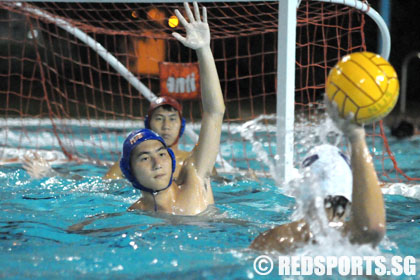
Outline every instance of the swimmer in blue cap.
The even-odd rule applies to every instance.
[[[326,99],[329,114],[343,134],[348,140],[351,146],[351,159],[349,163],[346,157],[337,148],[330,145],[324,145],[314,148],[302,164],[302,170],[311,178],[311,182],[317,181],[316,190],[324,199],[323,207],[329,227],[337,229],[344,235],[348,236],[351,242],[363,244],[367,243],[376,246],[381,240],[385,233],[385,208],[382,194],[376,172],[365,139],[365,132],[364,128],[351,122],[351,115],[344,119],[339,117],[336,104],[332,104]],[[259,235],[252,243],[250,247],[257,250],[266,251],[276,251],[287,253],[310,242],[316,242],[316,237],[310,227],[310,222],[317,218],[313,213],[318,213],[313,209],[308,209],[308,215],[303,219],[290,223],[278,226]],[[306,198],[311,195],[306,193]]]
[[[132,132],[125,140],[123,146],[123,154],[120,163],[121,170],[125,177],[132,183],[134,187],[144,192],[152,195],[153,200],[154,210],[157,211],[157,205],[155,197],[158,193],[165,190],[171,186],[173,181],[173,174],[175,170],[176,164],[175,156],[172,150],[166,146],[165,141],[156,133],[148,129],[140,129]]]
[[[175,179],[177,177],[184,160],[190,155],[190,152],[178,149],[178,143],[180,138],[184,133],[186,122],[182,115],[182,105],[175,99],[169,96],[162,96],[151,102],[144,123],[145,128],[151,129],[159,134],[164,139],[167,146],[171,148],[176,157],[177,167],[174,174]],[[123,174],[120,168],[120,160],[117,160],[104,176],[104,179],[120,179],[124,178]]]
[[[185,19],[179,11],[175,9],[175,14],[186,30],[186,38],[177,33],[172,35],[185,46],[195,50],[198,58],[200,70],[203,111],[200,133],[198,143],[179,169],[179,176],[174,177],[174,172],[176,168],[176,160],[173,152],[159,135],[147,129],[132,132],[124,142],[123,153],[120,163],[121,170],[134,187],[142,190],[142,197],[129,208],[133,209],[152,210],[181,215],[195,215],[205,210],[207,206],[214,203],[213,195],[210,183],[210,177],[219,150],[221,131],[225,106],[214,60],[210,47],[210,33],[207,21],[207,12],[203,7],[203,14],[201,18],[197,3],[194,3],[194,14],[190,9],[188,3],[184,3],[189,22]]]

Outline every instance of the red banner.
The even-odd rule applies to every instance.
[[[198,63],[180,63],[163,62],[159,63],[160,81],[160,91],[161,95],[168,95],[176,99],[186,100],[187,99],[197,99],[200,95],[200,83],[199,70]]]

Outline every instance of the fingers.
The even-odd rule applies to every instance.
[[[35,166],[30,162],[26,163],[25,164],[24,162],[23,167],[30,176],[30,177],[34,178],[38,178],[40,177],[36,169],[35,170]]]
[[[193,2],[194,10],[194,16],[187,2],[184,2],[184,8],[190,23],[197,22],[202,22],[200,13],[199,8],[197,2]],[[175,14],[178,18],[182,25],[185,27],[189,24],[182,14],[180,13],[178,9],[175,9]],[[205,7],[203,7],[203,22],[207,23],[207,11]]]
[[[183,16],[179,10],[175,10],[175,14],[178,18],[180,22],[184,27],[186,32],[186,36],[181,36],[178,32],[171,33],[175,38],[186,47],[196,50],[205,46],[208,46],[210,42],[210,36],[209,27],[207,23],[207,11],[203,6],[203,17],[201,18],[198,4],[195,1],[193,4],[194,10],[192,11],[188,3],[184,3],[185,11]]]
[[[329,114],[334,118],[339,118],[340,116],[341,115],[344,120],[349,121],[347,122],[353,121],[355,114],[352,112],[345,113],[344,111],[342,112],[341,113],[337,103],[335,101],[331,101],[325,93],[324,97],[324,101],[327,107]]]
[[[23,163],[22,167],[28,172],[32,170],[33,167],[31,163],[30,163],[24,162],[26,163]]]
[[[39,162],[42,164],[40,165],[47,166],[49,167],[50,166],[47,160],[46,159],[41,157],[39,160]]]
[[[207,11],[206,7],[203,7],[203,22],[207,24]]]
[[[39,155],[39,153],[38,152],[34,152],[33,154],[35,159],[38,160],[44,159]]]
[[[31,177],[31,178],[38,179],[42,178],[47,176],[52,169],[48,161],[44,158],[37,152],[32,152],[24,155],[23,156],[23,161],[22,166]]]
[[[186,41],[187,41],[186,38],[185,38],[178,33],[177,32],[173,32],[172,35],[173,36],[179,41],[183,44],[185,45]]]
[[[181,23],[184,27],[185,28],[187,27],[188,23],[183,16],[179,11],[177,8],[175,11],[175,14]]]
[[[330,117],[338,117],[339,113],[339,109],[337,103],[334,101],[329,100],[327,96],[325,94],[324,101],[325,102],[327,109],[328,113],[332,116]]]
[[[198,5],[197,2],[193,2],[195,17],[195,18],[197,22],[201,22],[201,18]]]
[[[33,159],[28,155],[30,154],[25,154],[23,157],[24,160],[22,166],[29,174],[33,167],[33,163],[32,161]]]
[[[29,155],[25,154],[23,157],[24,161],[26,162],[30,162],[31,161],[31,157],[30,159]]]
[[[191,23],[195,22],[195,20],[191,10],[189,6],[188,2],[184,2],[184,7],[189,20]],[[197,5],[196,2],[195,4]]]

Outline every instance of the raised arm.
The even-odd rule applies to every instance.
[[[201,94],[203,110],[199,139],[198,143],[193,152],[192,156],[198,175],[202,178],[209,176],[214,166],[219,149],[222,123],[225,107],[220,84],[214,59],[210,47],[210,32],[207,20],[207,12],[205,7],[202,8],[203,14],[201,19],[198,3],[194,2],[194,15],[190,9],[188,3],[184,3],[185,10],[188,18],[188,22],[177,9],[175,11],[176,15],[186,30],[186,38],[177,33],[173,33],[173,36],[185,46],[195,50],[198,58],[200,73]]]
[[[373,160],[366,143],[365,136],[365,131],[363,127],[351,122],[352,116],[348,116],[347,119],[340,118],[335,104],[329,104],[329,112],[336,124],[347,138],[351,146],[351,163],[353,178],[352,207],[351,205],[352,215],[346,229],[350,232],[350,237],[353,242],[360,243],[369,243],[376,245],[384,237],[386,226],[384,201],[377,175],[374,167]]]
[[[385,233],[386,226],[384,201],[380,186],[374,166],[372,157],[368,149],[365,139],[365,130],[360,127],[353,130],[348,137],[352,149],[351,159],[353,178],[352,211],[352,215],[349,226],[352,241],[359,243],[371,243],[375,245],[380,242]]]

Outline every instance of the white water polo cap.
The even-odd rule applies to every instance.
[[[344,154],[335,146],[325,144],[323,145],[317,146],[310,150],[309,155],[302,161],[302,167],[305,172],[310,172],[309,176],[315,180],[319,185],[320,191],[325,197],[329,195],[334,196],[343,196],[351,202],[352,200],[352,185],[353,181],[349,158]]]

